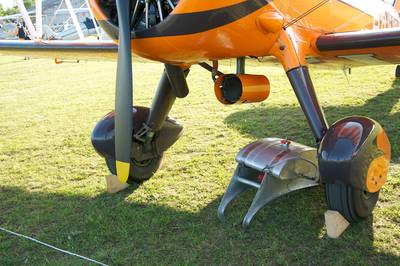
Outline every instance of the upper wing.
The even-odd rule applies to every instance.
[[[109,59],[114,60],[117,58],[118,50],[118,46],[111,41],[60,41],[56,40],[50,41],[20,41],[0,40],[0,53],[8,55],[16,55],[32,57],[41,57],[69,59],[92,60],[100,60]]]
[[[392,28],[394,29],[376,30],[370,30],[354,32],[338,33],[323,35],[318,38],[315,43],[315,47],[319,52],[320,56],[325,59],[342,59],[352,61],[361,65],[378,64],[400,64],[400,28]]]

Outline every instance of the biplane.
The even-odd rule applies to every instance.
[[[121,183],[132,182],[140,183],[148,179],[158,170],[165,151],[181,137],[183,126],[168,116],[176,98],[186,98],[190,91],[186,79],[192,65],[199,64],[211,73],[217,100],[226,105],[260,102],[269,98],[270,84],[266,75],[255,75],[246,72],[245,64],[247,59],[270,57],[279,61],[285,71],[315,139],[315,147],[308,147],[287,139],[267,138],[256,141],[243,148],[236,157],[238,165],[219,207],[218,214],[222,219],[226,206],[242,192],[253,187],[257,188],[257,193],[243,222],[247,227],[259,209],[272,200],[291,191],[321,184],[325,189],[328,208],[339,212],[350,222],[356,222],[370,216],[377,202],[380,190],[387,180],[391,154],[390,142],[382,126],[371,118],[360,116],[347,117],[329,125],[318,100],[308,68],[310,64],[336,66],[344,69],[368,65],[400,64],[400,1],[374,0],[365,1],[357,0],[141,0],[89,0],[90,7],[100,25],[118,46],[115,110],[101,119],[93,130],[92,141],[94,148],[105,160],[110,172],[116,175]],[[23,42],[0,42],[0,53],[24,53],[57,57],[110,58],[116,51],[114,44],[100,42],[93,44],[82,42],[46,42],[38,40]],[[159,62],[165,65],[151,108],[133,105],[132,73],[140,73],[140,69],[132,70],[132,54]],[[218,67],[218,60],[237,59],[236,73],[222,73]],[[395,76],[400,77],[400,67]]]

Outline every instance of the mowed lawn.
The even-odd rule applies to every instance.
[[[280,66],[249,62],[247,73],[268,75],[272,86],[270,98],[261,104],[223,106],[215,99],[210,74],[197,66],[193,67],[188,80],[191,90],[188,98],[176,100],[171,115],[185,126],[184,136],[166,153],[163,168],[148,182],[114,195],[105,193],[105,176],[109,173],[103,161],[92,148],[90,140],[91,130],[99,119],[113,108],[116,62],[86,62],[56,65],[52,60],[36,59],[26,60],[16,57],[0,57],[0,226],[31,236],[60,247],[112,265],[312,265],[400,265],[400,82],[394,79],[395,66],[380,66],[354,69],[348,79],[340,69],[324,70],[312,68],[312,74],[319,97],[330,123],[348,115],[366,115],[381,122],[391,138],[393,154],[389,181],[383,189],[373,217],[349,228],[339,240],[327,239],[324,221],[326,207],[323,188],[313,188],[292,193],[277,200],[260,211],[248,231],[242,229],[241,222],[255,192],[248,192],[228,208],[226,224],[217,220],[217,207],[236,166],[234,158],[241,147],[259,138],[268,137],[285,137],[312,146],[314,142],[306,121],[283,71]],[[68,256],[19,238],[0,232],[0,265],[87,265],[83,260]],[[134,64],[135,104],[149,106],[162,70],[162,64],[143,62]],[[222,67],[225,72],[234,72],[235,61],[226,61]]]

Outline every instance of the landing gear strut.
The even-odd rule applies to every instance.
[[[350,222],[356,222],[369,216],[374,208],[378,199],[380,189],[386,180],[390,158],[390,143],[382,127],[375,121],[366,117],[350,117],[339,121],[329,127],[317,100],[315,92],[307,68],[301,67],[288,72],[288,76],[318,145],[318,161],[321,180],[325,187],[326,198],[329,209],[338,211]]]
[[[371,215],[378,199],[380,189],[386,181],[390,158],[390,143],[382,127],[375,121],[366,117],[350,117],[341,120],[329,127],[318,101],[307,67],[296,67],[287,72],[288,77],[314,136],[318,150],[288,140],[270,139],[263,139],[250,144],[241,150],[237,156],[238,166],[218,209],[218,216],[223,220],[225,207],[242,192],[252,187],[257,188],[257,192],[249,210],[243,221],[243,226],[248,227],[255,214],[266,204],[278,197],[294,190],[315,186],[319,183],[324,183],[328,208],[339,212],[350,222],[356,222]]]
[[[133,144],[131,148],[130,172],[129,173],[128,182],[140,183],[151,178],[156,171],[160,168],[164,152],[174,144],[182,134],[183,127],[170,117],[168,115],[177,97],[183,98],[188,94],[188,90],[185,78],[189,70],[184,71],[180,68],[175,66],[166,65],[163,73],[155,96],[151,108],[136,106],[132,108],[133,118],[133,130],[132,134]],[[114,131],[114,120],[115,114],[112,112],[107,115],[97,124],[92,133],[92,143],[96,151],[105,159],[107,167],[112,174],[116,174]]]

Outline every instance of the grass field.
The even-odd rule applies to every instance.
[[[373,67],[354,69],[348,81],[341,70],[311,70],[319,97],[330,123],[350,114],[366,115],[381,122],[392,141],[393,157],[389,180],[383,189],[373,217],[349,228],[339,240],[327,239],[323,215],[326,209],[323,188],[315,188],[299,191],[283,197],[264,208],[256,217],[250,229],[245,232],[241,227],[241,221],[252,199],[253,192],[247,193],[228,209],[227,223],[222,223],[217,219],[216,209],[235,168],[234,157],[241,147],[256,139],[268,136],[285,137],[310,145],[314,142],[308,126],[282,69],[278,65],[268,66],[254,62],[249,63],[248,72],[268,74],[272,85],[271,98],[260,104],[222,107],[214,97],[210,74],[195,66],[188,79],[191,90],[189,97],[177,101],[171,114],[185,126],[184,136],[166,154],[164,166],[150,181],[114,195],[105,193],[105,177],[108,173],[104,163],[91,147],[90,134],[96,122],[114,106],[115,62],[86,62],[56,65],[50,60],[25,60],[15,57],[0,57],[0,226],[34,237],[57,246],[95,259],[111,265],[165,264],[180,265],[294,265],[400,265],[400,81],[394,81],[394,66]],[[0,232],[0,265],[79,265],[85,262]],[[135,104],[149,106],[162,69],[161,64],[137,63],[135,67]],[[233,71],[234,62],[226,61],[223,68],[226,72]]]

